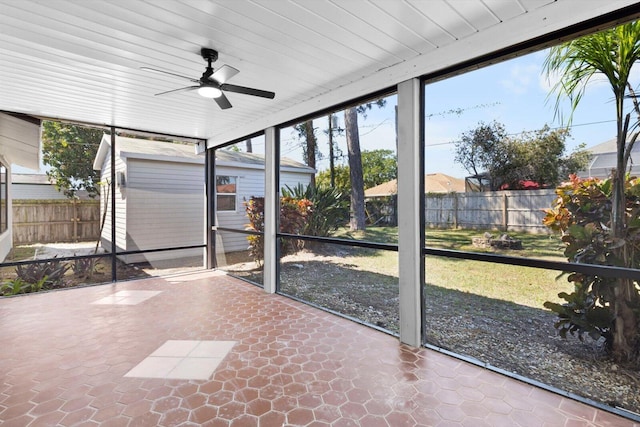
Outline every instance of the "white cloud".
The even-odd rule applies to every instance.
[[[529,89],[536,80],[540,73],[540,65],[531,63],[533,64],[513,64],[509,72],[509,77],[500,81],[501,85],[509,92],[513,94],[520,95],[527,93]]]

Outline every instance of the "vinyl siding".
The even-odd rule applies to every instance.
[[[119,250],[146,250],[204,244],[205,204],[204,196],[205,186],[204,164],[131,158],[126,158],[126,165],[120,157],[116,161],[116,171],[125,173],[124,186],[116,185],[116,240]],[[264,169],[218,166],[215,173],[220,176],[232,176],[237,178],[236,210],[217,212],[217,225],[243,230],[249,225],[243,203],[253,197],[262,197],[264,193]],[[174,251],[131,255],[122,258],[126,262],[138,262],[177,258],[181,256],[202,256],[202,249],[191,249],[178,254]],[[224,233],[221,239],[217,239],[216,250],[220,252],[245,251],[248,246],[246,235],[237,233]],[[295,186],[299,181],[306,185],[311,181],[309,173],[287,172],[281,174],[283,185]],[[110,250],[110,238],[111,214],[109,205],[102,240],[105,249]],[[102,179],[108,178],[110,173],[110,160],[107,154],[102,170]],[[102,191],[100,199],[104,201],[106,187]],[[103,201],[101,208],[101,214],[105,206]]]
[[[101,172],[101,182],[105,184],[100,186],[100,200],[101,204],[100,209],[101,220],[106,215],[103,229],[101,236],[101,245],[106,251],[111,252],[111,229],[112,225],[111,218],[112,214],[111,193],[111,187],[105,183],[111,182],[111,155],[110,151],[106,156]],[[121,190],[120,186],[116,185],[116,241],[117,251],[122,251],[127,250],[126,243],[127,202]],[[125,164],[118,156],[116,159],[116,173],[121,172],[125,173]],[[106,205],[106,214],[105,213],[105,203]]]
[[[129,158],[127,162],[126,186],[122,190],[127,200],[127,223],[126,238],[128,250],[147,250],[182,246],[199,245],[204,243],[204,166],[199,164],[135,159]],[[182,250],[179,254],[173,251],[128,256],[127,262],[150,261],[190,256],[200,256],[203,249]]]
[[[246,213],[244,203],[252,197],[264,197],[264,169],[241,169],[236,167],[220,166],[215,169],[218,176],[233,176],[237,177],[237,184],[236,211],[218,211],[216,214],[216,223],[220,226],[242,230],[246,229],[249,222]],[[216,253],[242,251],[247,250],[248,246],[246,235],[238,233],[226,232],[218,234],[222,237],[216,239]]]
[[[264,170],[260,169],[242,169],[226,167],[220,167],[216,168],[216,175],[238,176],[237,188],[238,194],[236,206],[236,212],[217,212],[216,223],[221,226],[243,230],[247,228],[249,221],[244,208],[244,202],[248,201],[251,197],[264,197]],[[239,233],[226,232],[221,234],[223,239],[216,239],[216,252],[228,252],[243,251],[248,248],[247,235]],[[306,187],[310,182],[312,176],[308,173],[301,173],[286,171],[280,174],[280,183],[281,187],[285,186],[294,187],[301,183]]]

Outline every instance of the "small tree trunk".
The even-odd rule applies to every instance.
[[[330,172],[330,184],[331,188],[335,188],[335,172],[334,151],[333,134],[334,130],[333,125],[333,121],[334,115],[329,113],[328,120],[329,124],[328,131],[329,152]]]
[[[306,162],[309,167],[316,169],[316,162],[317,140],[314,133],[313,122],[311,120],[304,122],[304,130],[306,141]],[[315,188],[315,174],[312,174],[310,184]]]
[[[352,231],[361,230],[365,230],[366,226],[365,220],[364,187],[363,174],[359,138],[357,112],[356,108],[350,108],[345,111],[345,121],[346,137],[348,152],[348,159],[350,172],[351,190],[350,223],[350,228]]]

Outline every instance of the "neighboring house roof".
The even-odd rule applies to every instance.
[[[457,178],[441,173],[425,174],[425,193],[440,193],[461,192],[465,192],[465,183],[464,179]],[[396,195],[397,193],[397,180],[395,179],[365,190],[365,197],[369,198],[374,197],[382,197]]]
[[[189,145],[141,139],[116,136],[116,154],[124,159],[129,158],[185,163],[204,164],[204,156],[196,153],[195,145]],[[216,163],[220,166],[233,166],[247,168],[264,169],[264,154],[239,152],[221,149],[216,151]],[[92,167],[96,170],[100,170],[109,152],[111,144],[111,136],[104,134]],[[281,170],[293,170],[311,173],[315,173],[315,170],[299,162],[286,158],[281,158]]]
[[[397,179],[389,181],[365,190],[365,197],[371,198],[372,197],[384,197],[398,194],[397,193]]]

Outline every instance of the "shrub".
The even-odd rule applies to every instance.
[[[310,201],[305,199],[299,200],[288,197],[282,197],[280,201],[280,232],[290,234],[300,234],[303,230],[309,213],[312,212],[312,205]],[[250,222],[246,229],[258,232],[264,233],[264,197],[251,197],[245,204],[245,208]],[[259,263],[263,259],[264,249],[263,235],[251,235],[248,237],[250,256]],[[280,253],[282,256],[299,251],[303,246],[303,240],[287,238],[281,240]]]
[[[25,282],[33,284],[43,281],[43,288],[47,289],[61,287],[64,285],[63,278],[69,267],[69,265],[57,259],[53,259],[48,261],[37,263],[22,265],[18,265],[16,268],[16,273],[18,278]]]
[[[345,225],[349,219],[349,212],[348,203],[341,192],[337,189],[322,185],[315,186],[309,185],[305,187],[300,183],[295,187],[286,186],[282,190],[282,196],[299,200],[307,200],[311,202],[313,209],[307,214],[305,226],[302,232],[307,235],[316,236],[330,236],[340,227]]]
[[[0,284],[0,296],[9,296],[28,293],[36,292],[40,291],[43,287],[47,278],[46,276],[38,281],[34,283],[29,283],[19,278],[16,278],[7,282]]]
[[[612,238],[611,233],[611,195],[612,187],[611,180],[581,179],[572,174],[570,183],[563,184],[556,189],[557,198],[552,208],[547,210],[543,223],[553,230],[561,233],[565,248],[564,254],[570,262],[638,268],[640,264],[640,179],[628,178],[625,184],[625,191],[627,199],[625,235],[620,238]],[[561,336],[566,337],[567,332],[578,335],[581,340],[585,333],[597,340],[603,338],[607,349],[611,349],[616,326],[615,291],[625,279],[576,273],[569,273],[566,278],[575,285],[572,293],[560,293],[559,297],[567,302],[561,304],[546,302],[545,307],[557,313],[559,318],[555,325]],[[636,313],[640,313],[640,296],[636,279],[634,288],[636,294],[629,296],[629,305]],[[637,346],[640,342],[640,337],[636,326],[634,341]],[[625,257],[620,257],[620,248],[624,248]]]
[[[249,230],[264,233],[264,197],[252,197],[244,203],[249,222],[247,229]],[[249,235],[247,238],[249,245],[250,256],[259,263],[263,258],[264,250],[263,235]]]
[[[81,258],[73,260],[72,269],[74,274],[80,278],[91,279],[95,271],[96,266],[98,262],[98,258]]]

